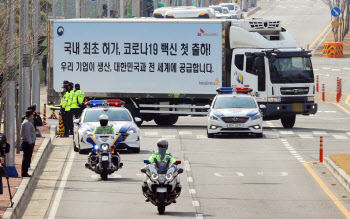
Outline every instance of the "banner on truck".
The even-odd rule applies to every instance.
[[[222,30],[221,23],[139,23],[65,22],[54,22],[53,52],[54,88],[57,92],[61,90],[62,81],[66,80],[80,84],[83,90],[88,92],[109,93],[171,93],[194,94],[214,94],[216,88],[222,86]]]

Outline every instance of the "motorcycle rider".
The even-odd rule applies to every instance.
[[[102,114],[99,118],[100,124],[101,126],[95,128],[95,129],[92,134],[92,135],[99,134],[116,134],[116,132],[113,128],[113,126],[108,126],[109,117],[105,114]]]
[[[158,151],[154,152],[150,157],[149,160],[151,164],[154,163],[154,159],[157,159],[157,161],[167,161],[169,158],[170,160],[170,164],[172,164],[176,162],[176,160],[172,155],[171,153],[167,152],[168,146],[168,141],[165,139],[159,139],[157,143]],[[145,175],[142,187],[142,191],[146,193],[148,190],[147,182],[147,178]],[[179,187],[180,191],[181,191],[181,186],[179,183],[175,186]],[[149,202],[149,200],[148,198],[144,201]],[[174,198],[173,203],[176,203],[176,201]]]

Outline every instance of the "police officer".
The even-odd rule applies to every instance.
[[[154,160],[156,157],[157,161],[167,161],[167,159],[170,159],[170,164],[174,163],[177,160],[173,157],[172,157],[171,153],[167,152],[168,146],[168,141],[165,139],[159,139],[157,143],[158,151],[153,153],[150,157],[149,160],[151,163],[154,163]]]
[[[72,104],[73,100],[74,91],[73,90],[73,85],[75,85],[71,82],[69,82],[68,85],[68,98],[65,114],[66,112],[67,121],[68,125],[69,135],[73,135],[73,115],[71,109]]]
[[[72,113],[75,118],[76,119],[80,118],[84,105],[83,106],[84,102],[85,96],[84,92],[80,90],[80,84],[75,84],[75,89],[73,97],[71,109]]]
[[[99,118],[100,124],[101,126],[95,128],[95,129],[92,134],[94,135],[97,134],[116,134],[116,132],[113,128],[112,126],[108,126],[108,123],[109,119],[107,115],[106,114],[102,114]]]
[[[69,129],[68,122],[66,114],[66,109],[68,102],[68,95],[69,97],[68,88],[68,81],[64,81],[62,87],[63,91],[62,89],[61,107],[60,111],[62,116],[63,123],[65,131],[64,133],[64,137],[69,137]]]

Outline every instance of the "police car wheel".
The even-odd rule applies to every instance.
[[[207,132],[207,137],[210,138],[214,138],[214,134],[210,133]]]
[[[257,133],[256,136],[258,138],[263,138],[263,133]]]
[[[132,151],[134,153],[140,153],[140,148],[133,148]]]
[[[74,151],[77,152],[79,151],[79,149],[76,145],[75,141],[73,141],[73,143]]]

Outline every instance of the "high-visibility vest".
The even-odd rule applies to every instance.
[[[84,92],[80,90],[76,90],[73,95],[72,103],[71,108],[80,108],[78,104],[83,104],[84,102],[85,96]]]
[[[72,103],[73,95],[74,91],[72,89],[70,92],[66,92],[67,98],[67,104],[65,108],[65,111],[70,111]]]
[[[68,93],[66,92],[65,92],[62,97],[61,100],[61,105],[64,109],[66,107],[67,103],[68,100],[66,94]]]

